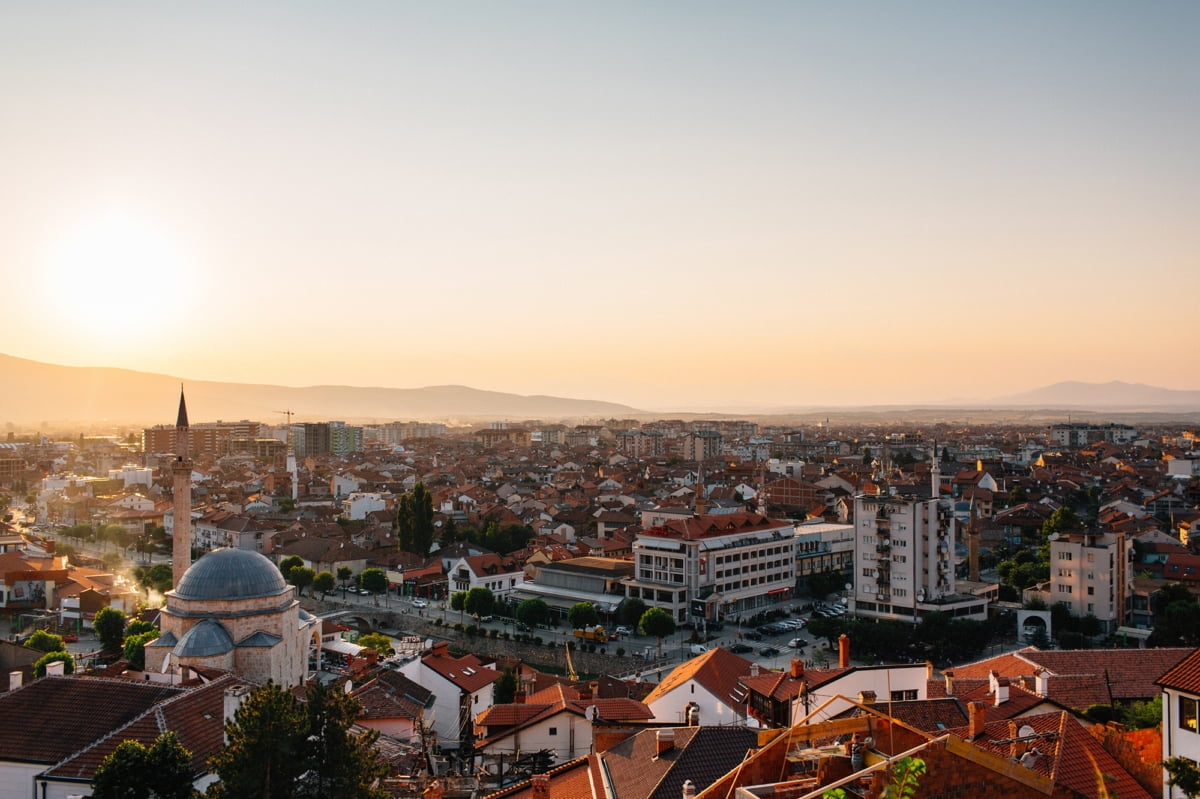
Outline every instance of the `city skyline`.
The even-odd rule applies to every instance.
[[[965,3],[941,6],[791,3],[564,6],[537,3],[359,4],[335,7],[264,4],[170,8],[127,4],[0,7],[0,139],[12,156],[0,202],[0,262],[10,298],[0,324],[6,354],[50,363],[121,368],[233,383],[415,387],[457,384],[496,391],[600,399],[645,409],[974,402],[1068,380],[1133,382],[1200,390],[1185,366],[1200,357],[1200,342],[1171,298],[1200,290],[1195,220],[1200,214],[1200,111],[1193,85],[1200,68],[1200,7],[1185,3]]]

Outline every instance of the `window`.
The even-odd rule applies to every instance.
[[[891,691],[891,701],[916,701],[918,698],[918,692],[915,690],[907,690]]]
[[[1180,696],[1178,702],[1178,706],[1179,728],[1197,732],[1198,701],[1195,697]]]
[[[557,727],[550,727],[548,730],[548,734],[551,736],[556,736],[557,734]]]

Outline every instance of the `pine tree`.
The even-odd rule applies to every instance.
[[[149,749],[137,740],[125,740],[98,766],[92,781],[92,799],[190,799],[198,795],[193,786],[192,755],[182,745],[174,732],[164,732]]]
[[[317,683],[308,693],[306,710],[309,733],[302,754],[307,769],[301,778],[295,796],[316,799],[386,799],[388,794],[373,786],[387,774],[387,766],[377,759],[373,746],[379,734],[376,730],[357,735],[351,730],[359,710],[358,702],[343,691]]]
[[[401,550],[423,555],[428,554],[433,542],[434,535],[432,497],[422,482],[418,482],[411,491],[400,496],[396,508],[396,527],[398,543]]]
[[[236,711],[234,719],[226,723],[227,745],[210,759],[210,766],[221,780],[209,789],[208,796],[217,799],[237,799],[252,797],[264,799],[290,799],[294,794],[296,782],[305,769],[301,756],[308,730],[304,712],[297,705],[291,694],[269,681],[265,686],[253,692]]]

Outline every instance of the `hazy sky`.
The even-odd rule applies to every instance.
[[[1125,380],[1200,389],[1200,327],[1200,2],[660,2],[30,3],[0,2],[0,263],[6,300],[0,319],[0,352],[55,363],[110,366],[235,382],[416,386],[456,383],[494,390],[606,399],[651,409],[847,402],[865,404],[992,397],[1063,380]]]

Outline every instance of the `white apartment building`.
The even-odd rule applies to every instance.
[[[1106,633],[1111,633],[1124,623],[1133,589],[1133,569],[1129,568],[1133,552],[1132,542],[1123,533],[1097,532],[1059,534],[1050,540],[1050,586],[1049,603],[1065,603],[1075,616],[1094,615],[1099,619]]]
[[[668,519],[638,535],[632,546],[635,564],[634,578],[626,580],[626,596],[640,598],[648,605],[666,609],[679,623],[691,618],[715,621],[749,614],[794,596],[796,541],[791,522],[746,512]]]
[[[983,620],[986,616],[986,599],[956,594],[954,566],[955,523],[951,504],[935,499],[922,500],[893,496],[858,496],[855,501],[855,560],[852,610],[861,616],[916,622],[925,615],[937,612]]]

